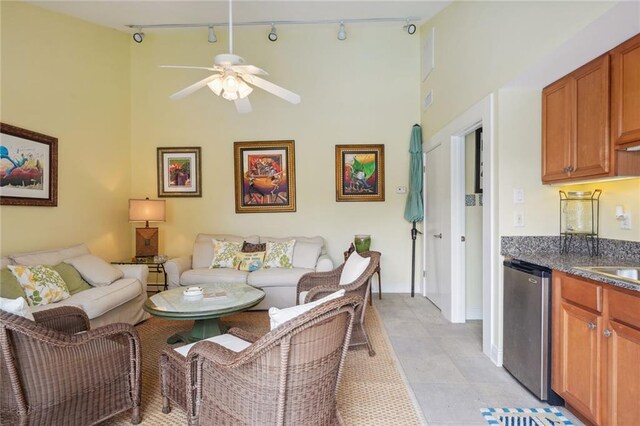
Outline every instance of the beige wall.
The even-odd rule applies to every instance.
[[[1,122],[58,137],[58,207],[42,207],[1,206],[1,254],[49,248],[86,242],[93,251],[110,259],[131,255],[128,246],[131,237],[126,212],[131,173],[129,89],[129,72],[128,35],[44,10],[24,3],[2,1],[1,6]]]
[[[409,36],[394,25],[353,25],[345,42],[336,41],[335,26],[287,26],[280,29],[277,43],[268,42],[263,29],[243,27],[235,31],[234,52],[271,73],[266,79],[301,94],[302,104],[291,105],[258,89],[249,96],[255,111],[245,115],[237,114],[233,104],[215,96],[206,88],[180,101],[168,100],[170,94],[206,76],[206,72],[157,68],[162,64],[210,65],[215,54],[227,52],[226,31],[217,31],[219,43],[209,44],[201,31],[167,31],[147,34],[143,44],[131,44],[133,166],[132,171],[132,196],[156,196],[156,148],[166,146],[202,146],[202,198],[167,199],[168,221],[159,225],[161,250],[171,256],[189,254],[197,232],[273,235],[322,235],[328,242],[329,254],[337,263],[356,233],[372,234],[372,249],[382,251],[383,291],[409,291],[410,273],[410,224],[402,218],[406,195],[394,193],[394,186],[408,184],[408,146],[412,125],[419,120],[419,38]],[[236,214],[234,203],[233,141],[295,140],[297,192],[297,213]],[[384,202],[335,202],[335,144],[385,144],[386,198]]]

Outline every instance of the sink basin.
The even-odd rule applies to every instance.
[[[640,266],[636,267],[616,266],[611,266],[609,267],[578,267],[577,269],[585,270],[594,273],[632,282],[640,285]]]

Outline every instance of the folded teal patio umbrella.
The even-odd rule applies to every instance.
[[[423,192],[423,175],[422,136],[421,127],[416,123],[412,129],[409,152],[410,152],[410,164],[409,187],[408,195],[405,207],[404,217],[407,221],[412,222],[411,236],[412,240],[412,264],[411,287],[411,297],[414,297],[415,289],[415,247],[417,235],[419,232],[416,227],[416,222],[422,222],[424,218],[424,208],[422,192]]]

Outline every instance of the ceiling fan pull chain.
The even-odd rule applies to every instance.
[[[229,53],[233,55],[233,34],[232,15],[232,0],[229,0]]]

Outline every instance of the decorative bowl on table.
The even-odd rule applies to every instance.
[[[203,295],[203,289],[200,287],[188,287],[187,289],[183,291],[183,294],[185,298],[190,299],[198,299],[202,297]]]

